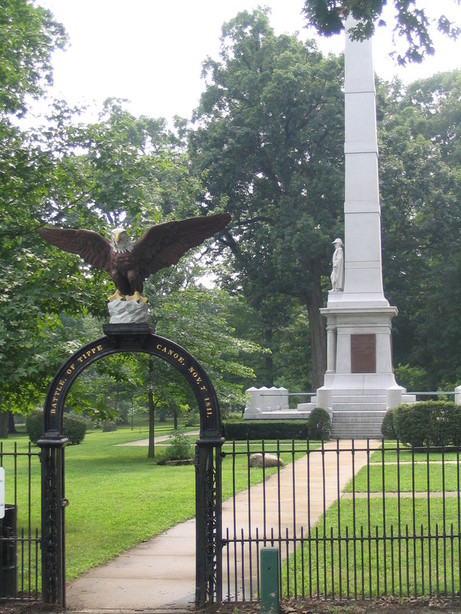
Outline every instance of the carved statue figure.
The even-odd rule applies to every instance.
[[[227,225],[230,220],[230,214],[225,213],[209,216],[198,217],[156,225],[148,229],[140,239],[132,243],[125,229],[114,229],[112,243],[98,233],[83,229],[67,229],[44,227],[37,229],[41,236],[51,244],[65,251],[77,254],[87,263],[94,267],[107,271],[111,276],[116,287],[116,292],[108,301],[123,300],[148,301],[142,296],[144,280],[150,275],[163,268],[177,263],[182,256],[190,249],[197,246]]]
[[[330,277],[333,291],[342,291],[344,288],[344,261],[343,244],[341,239],[337,238],[333,243],[335,246],[335,250],[332,259],[332,271]]]

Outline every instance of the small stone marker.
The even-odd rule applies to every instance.
[[[277,466],[284,467],[285,465],[284,461],[275,455],[264,453],[255,453],[250,456],[249,462],[249,466],[252,467],[262,468],[277,467]]]

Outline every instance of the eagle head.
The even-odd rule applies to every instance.
[[[122,228],[116,228],[113,232],[113,238],[112,245],[115,252],[121,253],[133,250],[133,246],[126,230]]]

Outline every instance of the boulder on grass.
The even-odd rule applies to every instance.
[[[249,463],[250,467],[266,468],[279,466],[284,468],[285,464],[284,461],[277,456],[272,454],[264,453],[255,453],[250,456]]]

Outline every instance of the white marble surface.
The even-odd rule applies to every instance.
[[[317,390],[317,405],[332,412],[333,418],[345,412],[363,412],[374,411],[381,422],[383,412],[402,401],[406,390],[397,384],[393,373],[391,331],[393,317],[397,315],[397,309],[391,306],[385,297],[382,278],[381,223],[375,89],[371,41],[351,41],[346,33],[345,72],[345,190],[344,218],[345,222],[345,275],[343,292],[329,292],[327,307],[321,311],[327,320],[327,370],[323,387]],[[375,373],[352,373],[351,339],[353,335],[375,335]],[[348,18],[346,29],[353,24]]]
[[[148,323],[150,318],[149,311],[147,303],[132,301],[113,300],[108,303],[108,308],[110,316],[110,324],[133,323]]]

